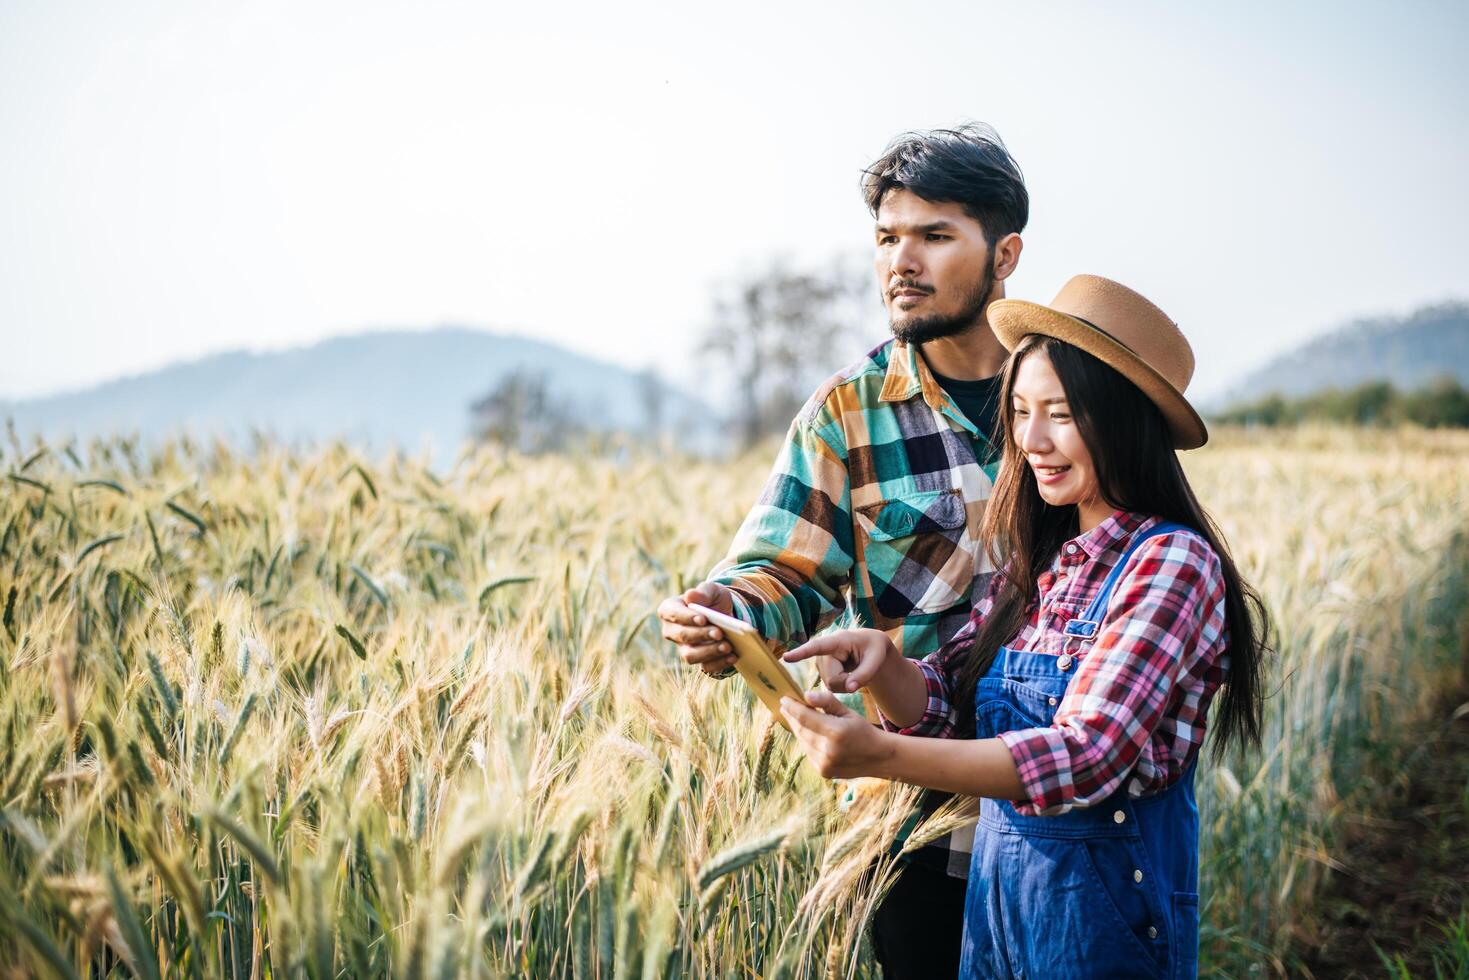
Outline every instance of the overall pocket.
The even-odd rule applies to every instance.
[[[1172,976],[1176,980],[1193,980],[1198,974],[1199,918],[1199,894],[1191,892],[1174,892],[1172,898],[1172,908],[1175,966]]]
[[[1002,694],[982,689],[977,695],[975,707],[976,738],[990,738],[1006,732],[1045,726],[1049,724],[1048,716],[1032,715],[1031,711],[1036,702],[1022,703],[1016,698],[1011,685],[1007,682]]]
[[[931,613],[950,609],[969,593],[976,573],[975,546],[967,534],[967,513],[960,489],[908,492],[874,504],[854,508],[854,517],[859,533],[859,559],[865,566],[868,591],[879,613],[890,618],[903,618],[914,612]]]
[[[989,835],[1003,852],[997,867],[997,901],[986,911],[989,922],[968,923],[971,929],[987,927],[998,945],[1004,968],[994,974],[1032,980],[1085,976],[1091,980],[1146,980],[1166,977],[1163,967],[1167,957],[1167,940],[1150,944],[1140,939],[1122,917],[1096,874],[1089,848],[1095,839],[1048,837],[994,833]]]
[[[1098,912],[1114,920],[1112,925],[1133,942],[1135,948],[1156,974],[1167,964],[1173,925],[1168,910],[1164,908],[1141,840],[1127,837],[1095,837],[1085,839],[1084,846],[1092,873]]]
[[[1025,719],[1024,723],[1014,728],[1047,727],[1053,723],[1058,706],[1066,690],[1067,675],[1061,675],[1059,679],[1044,680],[1035,678],[1006,676],[1003,682],[1003,689],[1006,697],[1011,703],[1016,713]]]

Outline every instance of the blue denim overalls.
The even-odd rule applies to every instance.
[[[1126,779],[1106,801],[1053,816],[1022,816],[1010,802],[984,799],[976,832],[966,900],[961,976],[1055,980],[1072,978],[1190,978],[1196,976],[1198,935],[1198,818],[1191,765],[1181,778],[1158,794],[1138,799],[1128,797]],[[1068,645],[1060,656],[1002,648],[976,689],[977,738],[995,737],[1002,732],[1050,725],[1084,651]],[[1081,618],[1068,621],[1063,633],[1082,640],[1094,637],[1125,564],[1145,539],[1183,527],[1162,523],[1135,537]]]

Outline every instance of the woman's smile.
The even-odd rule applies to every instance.
[[[1071,469],[1070,464],[1055,466],[1044,466],[1032,463],[1031,465],[1038,481],[1044,485],[1054,485],[1062,481]]]

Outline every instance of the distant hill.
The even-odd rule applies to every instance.
[[[1453,302],[1423,308],[1404,318],[1378,318],[1358,320],[1274,359],[1247,377],[1215,402],[1222,407],[1247,403],[1274,393],[1294,399],[1330,388],[1346,389],[1371,381],[1388,381],[1402,391],[1417,390],[1436,378],[1447,376],[1469,386],[1469,303]]]
[[[644,380],[635,372],[534,339],[457,327],[427,331],[370,332],[330,339],[307,347],[276,352],[227,352],[65,394],[0,404],[0,418],[12,417],[21,434],[38,433],[52,439],[136,432],[149,440],[183,431],[239,437],[258,429],[290,442],[316,442],[340,437],[375,452],[394,444],[411,452],[429,445],[440,462],[450,461],[470,433],[470,405],[513,370],[544,376],[549,396],[573,409],[589,429],[644,434],[648,426]],[[714,414],[697,397],[659,382],[665,425],[672,427],[685,419],[711,419]],[[695,437],[701,443],[713,436],[706,431]]]

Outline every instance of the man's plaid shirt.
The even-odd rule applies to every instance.
[[[708,576],[732,589],[736,616],[757,627],[767,640],[792,648],[819,632],[850,606],[858,625],[886,630],[906,657],[920,658],[937,649],[967,622],[976,585],[981,596],[993,569],[977,534],[997,469],[989,433],[980,433],[942,389],[915,348],[889,340],[820,387],[795,419],[764,489],[739,530],[728,555]]]
[[[920,659],[946,643],[969,619],[972,596],[984,594],[993,569],[978,530],[999,464],[992,433],[981,433],[944,392],[916,348],[889,340],[820,387],[795,419],[765,487],[737,534],[727,558],[712,569],[709,578],[732,589],[735,615],[755,626],[768,641],[791,649],[817,634],[850,607],[854,624],[885,630],[905,656]],[[958,876],[967,875],[967,838],[922,849]]]

